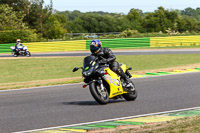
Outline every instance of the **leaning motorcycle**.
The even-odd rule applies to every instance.
[[[31,54],[26,46],[18,46],[18,51],[16,51],[14,46],[13,46],[9,48],[13,51],[11,52],[14,57],[20,56],[18,55],[30,57],[31,55]]]
[[[85,83],[83,86],[83,88],[89,86],[89,89],[94,99],[100,104],[107,104],[110,98],[111,99],[116,99],[123,98],[127,100],[128,101],[134,101],[137,97],[137,91],[133,82],[131,80],[132,87],[130,88],[125,88],[126,84],[123,78],[122,78],[110,69],[108,64],[106,63],[103,64],[99,61],[101,61],[97,56],[91,55],[86,57],[85,56],[83,63],[83,67],[75,67],[73,70],[73,72],[77,71],[78,69],[82,69],[82,76],[84,77],[84,81]],[[130,73],[128,72],[133,68],[126,68],[126,65],[122,64],[120,64],[120,66],[127,76],[130,78],[132,77]]]

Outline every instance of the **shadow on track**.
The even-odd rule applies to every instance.
[[[62,104],[67,105],[77,105],[86,106],[90,105],[91,107],[91,105],[96,106],[100,105],[103,106],[95,101],[75,101],[73,102],[62,102]],[[127,102],[126,100],[110,100],[108,104],[112,103],[116,103]]]

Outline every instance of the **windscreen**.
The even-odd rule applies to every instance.
[[[92,67],[90,66],[93,66],[95,62],[95,56],[91,56],[93,55],[89,56],[88,56],[84,58],[84,61],[83,66],[85,71],[86,69],[86,71],[90,68]]]

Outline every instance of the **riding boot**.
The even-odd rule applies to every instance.
[[[126,88],[129,88],[133,86],[129,77],[123,72],[122,68],[120,68],[119,71],[119,75],[125,80],[126,84]]]

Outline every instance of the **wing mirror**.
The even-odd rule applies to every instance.
[[[75,72],[80,68],[77,67],[76,66],[73,70],[73,72]]]
[[[126,70],[132,70],[132,67],[130,67]]]
[[[81,68],[82,69],[84,68],[82,67],[78,67],[80,68],[76,67],[71,71],[75,72]]]

